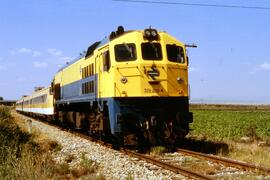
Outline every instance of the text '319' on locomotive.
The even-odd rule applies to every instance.
[[[112,32],[109,37],[94,43],[81,56],[60,69],[54,76],[50,87],[45,89],[38,90],[30,96],[24,97],[17,102],[17,110],[37,115],[45,115],[72,128],[84,130],[97,137],[116,139],[120,144],[131,145],[135,145],[139,143],[156,145],[170,143],[176,143],[185,137],[189,130],[189,123],[192,122],[192,114],[189,110],[188,59],[186,53],[186,49],[184,44],[165,32],[150,28],[143,30],[124,31],[123,27],[119,26],[116,32]]]

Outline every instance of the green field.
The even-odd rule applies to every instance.
[[[263,140],[270,141],[270,112],[256,111],[239,111],[217,110],[191,110],[194,114],[194,120],[190,127],[192,129],[189,135],[202,136],[210,139],[219,140],[238,140],[242,137],[249,137],[253,139],[259,140]]]

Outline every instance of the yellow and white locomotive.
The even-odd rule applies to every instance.
[[[189,109],[188,61],[184,44],[165,32],[158,32],[157,30],[149,28],[144,30],[126,31],[120,25],[116,32],[112,32],[109,37],[93,44],[89,47],[85,54],[71,62],[59,70],[54,77],[50,89],[53,94],[54,116],[62,122],[71,125],[75,128],[86,130],[93,134],[105,137],[108,136],[116,137],[121,143],[128,144],[135,144],[139,142],[154,144],[173,143],[185,137],[189,130],[189,123],[192,122],[192,114]]]

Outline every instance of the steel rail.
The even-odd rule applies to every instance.
[[[250,170],[256,170],[265,173],[269,174],[270,173],[270,169],[269,168],[261,167],[261,166],[248,163],[240,161],[238,161],[226,158],[213,155],[210,155],[202,153],[192,151],[184,149],[177,148],[177,152],[187,155],[188,155],[199,158],[207,159],[211,161],[214,161],[220,163],[226,164],[233,167],[240,168],[245,170],[249,169]]]
[[[174,172],[185,176],[191,178],[199,179],[210,180],[215,179],[209,176],[197,173],[186,168],[185,168],[178,166],[173,165],[156,159],[130,150],[123,149],[122,151],[127,154],[132,156],[143,160],[147,162],[149,162],[153,164],[163,168]]]

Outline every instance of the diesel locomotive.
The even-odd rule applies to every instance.
[[[176,143],[185,137],[189,131],[189,124],[194,120],[189,108],[188,58],[185,45],[170,35],[166,32],[150,28],[143,30],[137,30],[125,31],[123,27],[119,26],[117,30],[102,40],[94,43],[78,58],[68,63],[57,72],[54,76],[50,87],[36,91],[30,96],[24,97],[17,102],[16,109],[21,112],[26,112],[29,114],[42,115],[75,129],[79,129],[88,132],[92,135],[102,138],[111,138],[124,145],[135,145],[139,143],[144,143],[154,145],[169,143]]]

